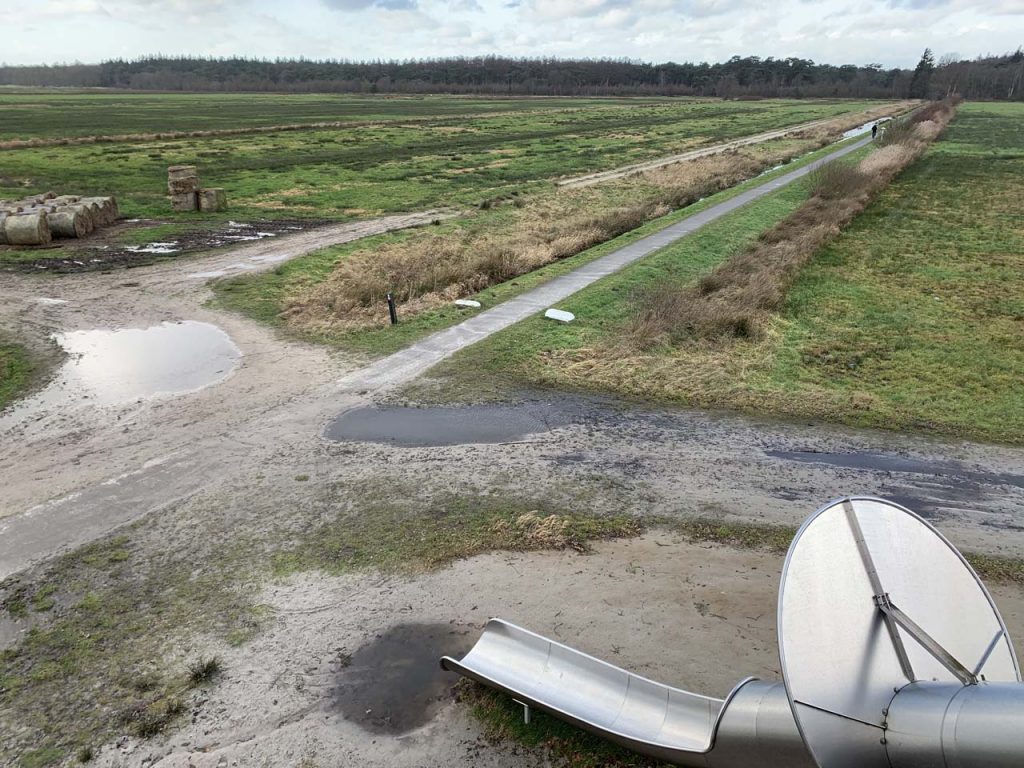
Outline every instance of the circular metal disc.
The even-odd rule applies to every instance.
[[[778,628],[782,670],[794,715],[809,751],[821,768],[889,768],[883,743],[885,712],[896,691],[909,683],[897,647],[900,642],[915,679],[954,682],[958,679],[902,627],[891,628],[875,602],[876,585],[902,612],[966,668],[989,681],[1020,681],[1019,667],[1004,624],[987,590],[962,556],[937,530],[912,512],[891,502],[869,497],[852,497],[827,504],[804,523],[790,547],[784,568],[779,597]]]

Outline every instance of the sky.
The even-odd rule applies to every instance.
[[[334,58],[359,60],[484,55],[630,58],[645,61],[723,61],[734,55],[793,56],[824,62],[913,67],[926,46],[937,55],[955,54],[963,58],[1014,50],[1024,42],[1024,0],[773,0],[767,3],[750,0],[291,0],[30,0],[0,0],[0,63],[19,64],[90,62],[155,54],[221,56]]]

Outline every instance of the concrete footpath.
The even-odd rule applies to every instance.
[[[339,382],[342,391],[364,394],[386,390],[408,382],[450,355],[553,305],[599,280],[692,234],[708,224],[746,205],[797,181],[825,163],[854,152],[870,143],[871,139],[867,137],[837,150],[796,170],[777,177],[625,246],[527,292],[480,313],[455,326],[433,334],[407,348],[379,360],[342,378]]]

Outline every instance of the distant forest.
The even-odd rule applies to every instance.
[[[777,97],[940,98],[955,92],[972,99],[1024,99],[1024,52],[1019,48],[1015,53],[964,60],[948,55],[937,62],[927,50],[915,70],[869,66],[819,64],[799,57],[782,59],[736,56],[723,63],[644,63],[630,60],[478,57],[366,62],[231,58],[149,57],[131,61],[115,60],[94,65],[0,66],[0,85],[94,87],[171,91],[332,92],[367,93],[612,96],[617,95],[685,95],[736,98]]]

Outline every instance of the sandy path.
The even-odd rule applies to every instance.
[[[913,104],[908,102],[868,110],[857,115],[848,115],[811,121],[803,124],[766,132],[685,152],[621,167],[616,169],[588,174],[557,181],[556,186],[573,188],[589,186],[678,163],[718,154],[740,148],[790,136],[847,118],[854,121],[854,125],[907,112]]]

